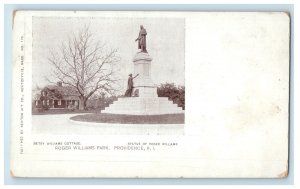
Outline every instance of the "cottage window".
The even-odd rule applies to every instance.
[[[38,106],[38,100],[36,100],[35,103],[36,106]]]
[[[45,105],[45,100],[43,100],[43,105]]]
[[[61,105],[61,100],[58,100],[58,105]]]
[[[47,105],[49,105],[49,100],[47,100]]]

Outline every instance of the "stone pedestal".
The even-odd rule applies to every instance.
[[[140,75],[133,80],[134,86],[133,95],[137,89],[138,91],[138,97],[126,97],[120,98],[104,110],[101,113],[121,114],[134,115],[149,115],[170,114],[174,114],[185,113],[177,104],[175,104],[171,101],[169,101],[167,97],[158,97],[157,93],[157,89],[154,84],[151,78],[151,63],[152,59],[148,53],[139,52],[135,55],[133,59],[134,67],[134,77],[137,73]]]
[[[146,53],[140,52],[135,55],[133,59],[134,67],[134,77],[137,73],[138,74],[140,75],[134,79],[134,91],[138,90],[139,97],[143,98],[144,97],[157,97],[157,88],[155,87],[153,82],[151,78],[151,63],[152,59],[148,53]]]

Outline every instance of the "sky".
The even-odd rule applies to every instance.
[[[136,39],[142,24],[147,31],[147,50],[150,56],[153,58],[151,72],[153,82],[158,85],[165,82],[174,83],[177,85],[184,85],[185,49],[185,20],[180,18],[107,18],[87,17],[83,18],[65,17],[33,17],[32,25],[33,39],[33,63],[32,67],[33,71],[33,87],[37,86],[42,87],[49,83],[44,78],[50,76],[52,67],[48,60],[50,49],[58,50],[62,43],[67,40],[72,33],[76,34],[80,30],[86,25],[90,25],[90,30],[93,34],[95,39],[99,40],[106,43],[109,48],[118,49],[118,55],[121,59],[119,63],[121,69],[119,73],[122,80],[121,84],[125,91],[128,74],[133,72],[134,69],[132,60],[134,56],[138,51]]]

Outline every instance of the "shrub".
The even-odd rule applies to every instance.
[[[161,84],[157,89],[157,93],[159,97],[168,97],[168,99],[173,101],[174,103],[178,104],[178,106],[183,108],[184,110],[185,108],[185,87],[183,86],[177,86],[173,83],[164,83],[166,84]]]
[[[118,99],[117,98],[116,96],[105,97],[107,96],[102,96],[98,97],[94,97],[93,99],[89,99],[87,102],[87,110],[103,110],[104,108],[109,106],[109,104],[110,104],[114,103],[112,102]]]

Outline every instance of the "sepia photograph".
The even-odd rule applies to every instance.
[[[181,18],[107,18],[91,17],[85,18],[71,17],[32,17],[32,81],[32,128],[35,133],[62,134],[138,134],[146,135],[148,134],[179,135],[183,134],[184,124],[185,94],[184,72],[185,54],[185,20]]]

